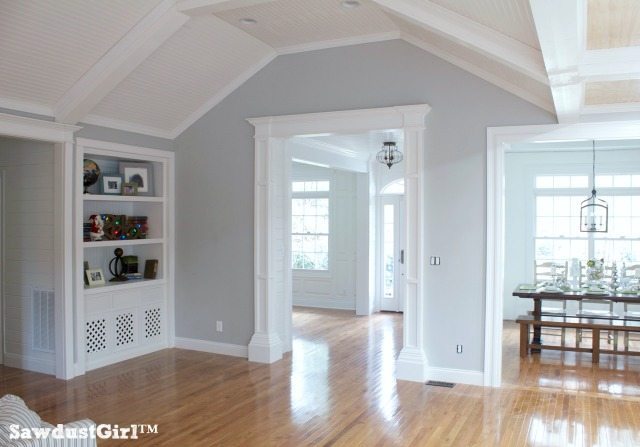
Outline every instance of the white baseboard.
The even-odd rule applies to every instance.
[[[205,340],[187,338],[179,337],[175,337],[175,347],[177,348],[212,353],[237,357],[248,358],[248,348],[247,346],[224,343]]]
[[[482,371],[466,370],[446,368],[430,367],[427,370],[427,374],[428,380],[432,380],[450,382],[454,383],[475,385],[482,386],[484,385],[484,374]]]
[[[299,298],[293,298],[293,306],[307,307],[316,308],[328,309],[347,310],[355,310],[356,309],[354,300],[321,299],[307,298],[297,297]]]
[[[24,356],[22,355],[10,353],[5,353],[3,361],[5,366],[17,368],[41,373],[55,375],[55,363],[52,361],[47,361]]]

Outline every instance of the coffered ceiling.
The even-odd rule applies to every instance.
[[[542,108],[556,113],[561,123],[587,119],[617,119],[640,114],[640,3],[636,0],[186,0],[25,0],[0,2],[0,107],[51,116],[64,123],[84,122],[169,138],[174,138],[278,55],[383,40],[402,39],[470,72]]]

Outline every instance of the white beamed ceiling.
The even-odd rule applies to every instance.
[[[535,27],[528,0],[511,0],[507,1],[499,0],[431,0],[431,2],[439,5],[508,36],[536,49],[540,49]]]
[[[240,26],[243,30],[278,50],[305,44],[349,38],[356,36],[381,34],[396,31],[394,25],[380,8],[368,0],[362,0],[360,7],[348,9],[340,7],[340,2],[332,0],[279,0],[226,11],[216,14],[222,19],[235,26]],[[243,18],[252,18],[258,21],[253,25],[240,25],[239,20]]]
[[[22,108],[29,112],[51,114],[51,109],[59,98],[118,41],[161,0],[111,0],[107,1],[31,0],[3,0],[0,4],[0,107]]]
[[[92,113],[90,122],[100,124],[100,117],[134,123],[147,128],[156,129],[159,135],[163,130],[168,134],[179,126],[188,117],[206,103],[208,99],[215,95],[258,62],[273,54],[272,48],[212,15],[193,18],[136,69],[97,105]]]
[[[582,113],[599,113],[613,103],[619,109],[640,111],[636,93],[640,77],[639,10],[636,0],[588,0],[588,14],[557,18],[558,11],[586,11],[586,0],[562,0],[563,9],[555,0],[360,0],[360,7],[344,8],[338,0],[2,0],[0,7],[0,107],[45,115],[65,123],[85,122],[173,139],[278,55],[340,46],[400,38],[438,56],[538,106],[556,112],[561,119],[580,117]],[[253,25],[240,24],[242,17],[258,21]]]

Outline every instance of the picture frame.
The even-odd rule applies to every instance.
[[[123,182],[122,185],[122,195],[125,196],[133,196],[138,195],[138,187],[137,183],[129,182]]]
[[[88,269],[85,271],[89,287],[93,287],[102,285],[106,284],[103,272],[101,268],[96,268],[92,269]]]
[[[103,174],[100,183],[100,193],[106,195],[120,195],[122,192],[123,176],[119,174]]]
[[[135,183],[137,186],[137,195],[150,196],[154,196],[153,177],[153,163],[129,162],[119,162],[119,171],[123,176],[123,183]]]

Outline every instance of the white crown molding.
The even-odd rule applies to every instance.
[[[379,33],[336,39],[312,42],[289,46],[276,48],[276,52],[280,55],[292,54],[317,50],[355,45],[377,42],[399,39],[402,34],[398,31],[388,31],[390,32]]]
[[[170,140],[174,139],[171,133],[166,130],[144,125],[116,119],[95,115],[88,115],[82,119],[83,123],[104,127],[142,134]]]
[[[417,0],[372,0],[392,13],[419,26],[458,42],[483,54],[498,62],[522,73],[543,84],[547,84],[547,76],[540,51],[481,24],[440,6],[427,1]]]
[[[33,139],[45,141],[68,142],[73,142],[74,133],[82,128],[78,126],[56,123],[56,122],[24,117],[10,114],[0,113],[0,135],[9,136],[18,138]]]
[[[526,101],[551,113],[555,113],[554,105],[549,101],[544,98],[540,98],[529,91],[498,76],[488,72],[463,59],[443,51],[436,47],[424,41],[409,35],[403,34],[402,39],[409,43],[442,59],[504,90],[517,96]]]
[[[188,16],[177,11],[174,0],[164,0],[139,22],[118,42],[58,100],[54,108],[54,115],[57,121],[72,124],[82,120],[89,112],[141,63],[145,60],[171,36],[189,20]]]
[[[192,16],[205,15],[239,8],[243,8],[274,1],[275,0],[181,0],[177,5],[178,10],[183,13]]]
[[[3,108],[27,113],[39,115],[53,117],[53,110],[51,107],[26,101],[12,99],[6,98],[0,98],[0,107]]]
[[[193,124],[217,105],[229,95],[257,73],[259,71],[277,57],[277,53],[274,51],[265,56],[257,63],[251,66],[240,74],[224,87],[216,93],[197,109],[192,113],[175,128],[169,132],[169,138],[175,139]]]

